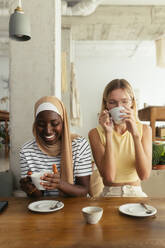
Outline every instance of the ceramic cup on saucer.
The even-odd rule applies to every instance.
[[[34,185],[35,185],[37,189],[41,190],[45,190],[45,188],[39,183],[43,182],[40,178],[46,173],[52,173],[52,171],[44,170],[40,172],[33,172],[31,176],[32,181]]]
[[[86,222],[90,224],[94,224],[98,223],[102,216],[103,212],[103,208],[94,206],[87,206],[89,207],[85,207],[82,209],[82,213]]]
[[[122,115],[123,115],[125,114],[120,112],[120,111],[125,109],[124,108],[123,106],[119,106],[119,107],[112,108],[109,112],[113,120],[116,124],[121,124],[123,120]]]

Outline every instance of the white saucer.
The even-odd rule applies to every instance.
[[[157,209],[152,206],[148,205],[146,205],[150,211],[151,209],[152,211],[152,213],[148,214],[144,208],[140,203],[128,203],[130,204],[125,204],[120,206],[119,209],[120,212],[127,215],[138,217],[146,217],[154,215],[157,213]]]
[[[64,203],[60,202],[59,203],[59,207],[57,207],[54,209],[50,209],[51,206],[56,204],[59,201],[51,200],[42,200],[40,201],[36,201],[32,203],[29,204],[28,207],[29,210],[37,212],[52,212],[62,209],[64,207]]]

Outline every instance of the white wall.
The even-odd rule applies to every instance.
[[[143,108],[144,103],[151,105],[165,105],[165,69],[159,68],[156,65],[155,47],[154,42],[142,42],[138,47],[136,42],[128,42],[75,42],[75,61],[76,67],[78,88],[80,93],[80,103],[83,122],[83,127],[74,129],[84,136],[87,137],[88,130],[97,125],[97,114],[100,110],[102,94],[105,86],[107,83],[116,78],[124,78],[130,82],[138,98],[138,102],[139,108]]]

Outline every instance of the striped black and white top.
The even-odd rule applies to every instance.
[[[21,177],[26,177],[29,170],[33,172],[39,172],[43,170],[48,170],[52,171],[52,164],[54,164],[55,163],[60,174],[60,164],[61,156],[59,155],[55,157],[50,156],[43,153],[38,146],[35,140],[33,140],[24,144],[20,152]],[[91,150],[88,141],[83,137],[78,137],[72,141],[72,150],[73,166],[73,170],[74,184],[75,182],[75,178],[90,175],[92,174],[91,153]],[[57,190],[52,190],[44,191],[44,195],[59,195],[59,191],[56,189]]]

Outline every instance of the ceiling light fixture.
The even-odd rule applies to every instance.
[[[26,41],[30,39],[31,39],[31,31],[29,19],[27,17],[24,13],[23,9],[22,8],[22,4],[21,0],[19,0],[18,5],[18,6],[15,10],[13,14],[11,14],[9,22],[9,37],[12,39],[19,41]]]

